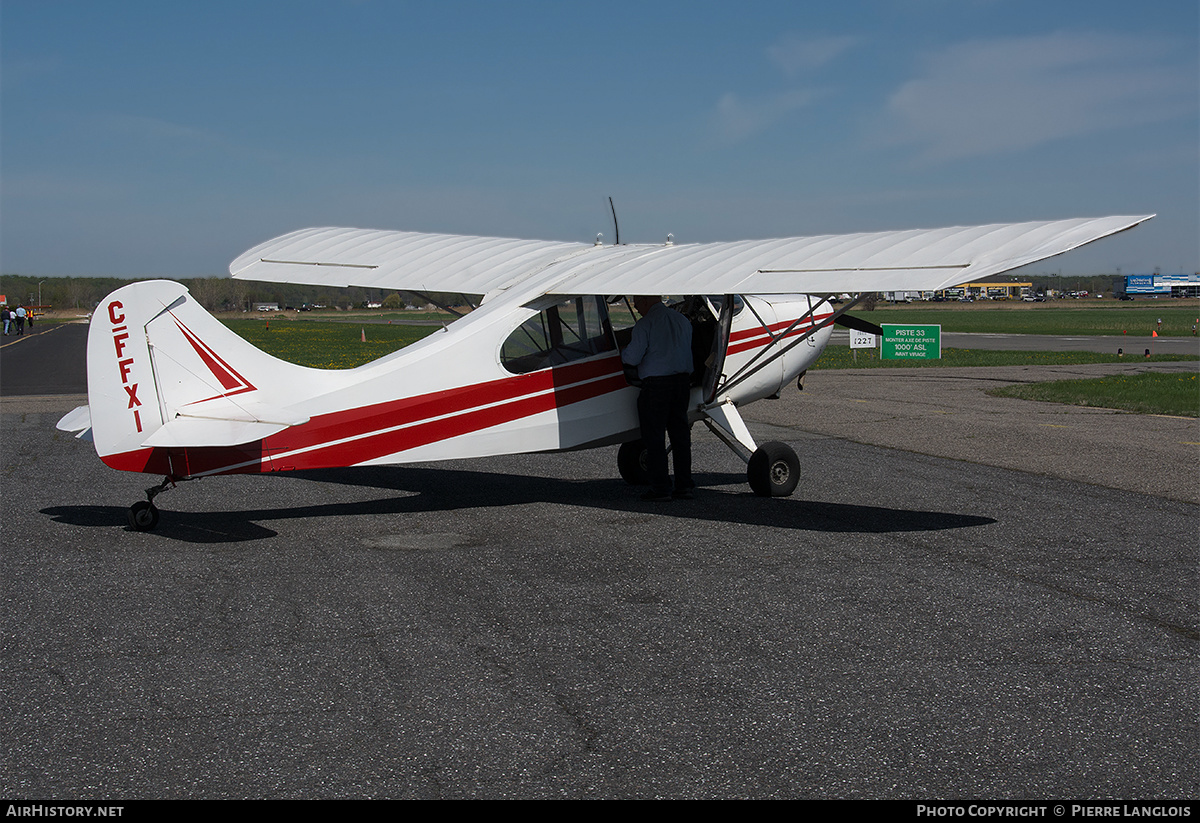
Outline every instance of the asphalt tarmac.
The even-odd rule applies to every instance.
[[[162,523],[154,533],[129,532],[124,510],[158,479],[114,472],[53,423],[84,398],[71,393],[9,394],[13,355],[35,350],[23,342],[3,349],[3,543],[0,693],[6,725],[0,796],[78,801],[147,798],[621,798],[1188,799],[1200,795],[1200,697],[1196,422],[988,398],[979,387],[1044,377],[1053,366],[1002,374],[813,372],[805,387],[746,410],[756,437],[791,442],[806,466],[801,488],[788,500],[750,495],[740,461],[708,435],[697,436],[698,499],[650,505],[617,478],[614,449],[424,465],[200,480],[161,494]],[[1164,481],[1164,461],[1183,466]]]
[[[86,368],[86,344],[88,325],[79,323],[60,324],[38,323],[26,327],[24,334],[0,337],[0,398],[36,395],[87,394]]]

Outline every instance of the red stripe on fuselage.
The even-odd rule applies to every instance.
[[[764,347],[772,342],[768,332],[777,333],[786,331],[796,320],[779,322],[765,327],[760,326],[735,332],[730,335],[730,343],[727,349],[727,354],[738,354],[754,348]],[[814,325],[823,321],[833,313],[828,312],[823,314],[815,315],[802,323],[797,323],[795,327],[786,333],[781,339],[789,338],[807,333]]]
[[[458,388],[315,416],[309,423],[287,429],[256,443],[235,447],[153,448],[104,457],[104,463],[116,469],[183,476],[184,465],[188,475],[259,472],[286,469],[305,469],[352,465],[453,437],[473,433],[532,415],[581,402],[627,387],[618,356],[613,356]]]

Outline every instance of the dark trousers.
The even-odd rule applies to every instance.
[[[644,378],[638,401],[638,408],[641,436],[646,449],[651,489],[657,492],[670,493],[672,488],[668,467],[666,439],[669,435],[674,471],[674,489],[679,492],[694,488],[691,470],[690,427],[688,419],[688,410],[690,391],[690,375],[682,374],[665,377]]]

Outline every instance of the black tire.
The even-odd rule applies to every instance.
[[[641,439],[621,444],[618,453],[618,468],[621,476],[629,485],[638,486],[648,485],[649,479],[646,450]]]
[[[157,526],[159,519],[158,509],[152,503],[145,501],[140,501],[131,506],[127,513],[129,526],[136,531],[151,531]]]
[[[797,486],[801,473],[799,460],[795,452],[785,444],[777,442],[768,442],[759,447],[753,454],[748,464],[747,473],[748,481],[753,491],[760,496],[783,497],[790,496]]]

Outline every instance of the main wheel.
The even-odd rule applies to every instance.
[[[778,442],[768,442],[759,447],[753,454],[748,464],[747,475],[749,484],[754,492],[761,496],[790,496],[796,488],[800,478],[800,464],[796,454],[788,445]]]
[[[131,528],[137,531],[147,531],[152,530],[156,527],[159,520],[159,514],[157,508],[151,503],[147,501],[139,501],[131,506],[127,512],[128,522]]]
[[[621,476],[629,485],[640,486],[647,485],[649,481],[649,475],[646,450],[641,439],[621,444],[618,453],[618,468]]]

